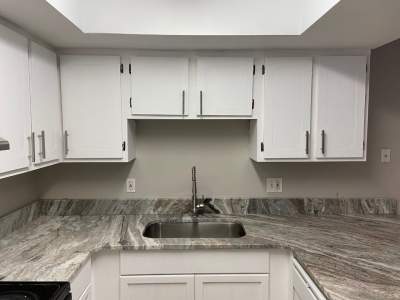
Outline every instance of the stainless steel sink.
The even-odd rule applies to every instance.
[[[151,223],[147,225],[143,233],[143,237],[154,238],[239,238],[245,236],[246,234],[242,224],[233,222],[158,222],[156,223]]]

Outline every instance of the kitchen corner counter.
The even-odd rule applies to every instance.
[[[141,233],[147,223],[165,219],[171,220],[171,217],[152,215],[116,215],[112,216],[42,216],[18,230],[11,233],[0,240],[0,279],[7,281],[70,281],[80,268],[93,253],[106,249],[113,250],[188,249],[222,249],[275,248],[290,249],[301,264],[330,300],[391,300],[400,299],[400,217],[353,217],[337,216],[321,217],[299,216],[260,216],[256,215],[240,216],[213,215],[201,217],[203,221],[219,219],[242,222],[247,235],[239,239],[152,239],[144,238]],[[181,217],[174,220],[189,220],[191,217]]]

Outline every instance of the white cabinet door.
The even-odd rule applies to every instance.
[[[122,126],[120,56],[80,56],[68,55],[61,57],[61,82],[63,117],[63,123],[66,136],[65,141],[65,159],[119,159],[123,158],[122,147]]]
[[[133,115],[159,115],[180,116],[188,114],[188,105],[187,101],[188,89],[188,72],[189,62],[188,58],[180,57],[134,57],[131,62],[132,68],[132,89],[131,110]]]
[[[138,299],[143,300],[194,300],[194,275],[153,275],[151,276],[122,276],[120,280],[120,292],[121,290],[120,300],[134,300]]]
[[[35,165],[60,160],[61,156],[62,137],[61,126],[61,108],[59,84],[59,78],[57,64],[57,58],[55,53],[37,44],[32,42],[30,49],[30,81],[31,103],[32,129],[32,137],[34,137],[34,148],[32,160]]]
[[[265,92],[264,119],[264,157],[267,159],[285,159],[308,158],[310,154],[311,101],[312,81],[312,57],[272,57],[266,59]]]
[[[10,150],[0,151],[0,176],[5,176],[11,172],[17,170],[25,169],[29,167],[29,145],[28,136],[30,136],[29,74],[28,47],[28,40],[24,37],[0,25],[0,137],[10,142]]]
[[[199,109],[198,116],[252,116],[253,82],[253,69],[254,59],[247,57],[199,57],[197,63],[198,96],[197,101]]]
[[[268,274],[245,274],[237,275],[232,274],[228,275],[195,275],[195,300],[246,300],[250,299],[255,300],[268,300]]]
[[[363,158],[364,154],[365,111],[366,101],[366,74],[367,58],[363,56],[330,56],[326,57],[319,57],[316,62],[315,71],[314,93],[315,107],[315,116],[314,116],[316,128],[314,141],[317,141],[314,148],[317,158]]]

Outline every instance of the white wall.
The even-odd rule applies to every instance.
[[[39,186],[37,183],[36,178],[37,172],[28,173],[0,180],[0,217],[10,212],[26,205],[38,199],[40,194]]]

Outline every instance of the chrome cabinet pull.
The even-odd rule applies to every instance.
[[[64,149],[65,155],[68,155],[69,150],[68,145],[68,138],[69,134],[68,134],[67,130],[65,130],[64,135]]]
[[[309,131],[306,131],[306,144],[305,151],[306,155],[309,155],[309,138],[310,134]]]
[[[200,115],[203,115],[203,91],[200,91]]]
[[[46,131],[42,130],[41,134],[42,136],[42,140],[41,138],[42,144],[42,158],[45,159],[46,157],[46,148],[45,143],[46,145],[45,138],[45,132]]]
[[[34,163],[36,161],[35,144],[35,134],[33,131],[31,134],[32,153],[32,162]]]
[[[325,136],[326,138],[325,130],[322,130],[321,133],[322,142],[321,145],[321,152],[324,156],[325,154]]]
[[[183,90],[182,93],[182,115],[185,115],[185,90]]]
[[[39,156],[43,159],[47,158],[46,157],[45,142],[45,132],[43,129],[39,135],[38,134],[38,139],[40,139],[40,149]]]

